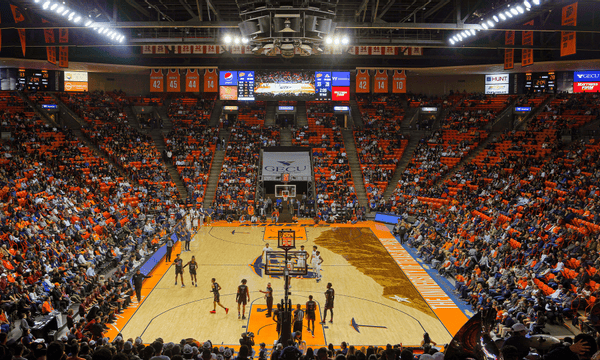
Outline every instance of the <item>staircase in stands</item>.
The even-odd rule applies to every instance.
[[[296,120],[296,124],[298,128],[309,125],[308,124],[308,122],[306,114],[306,102],[304,101],[298,101],[297,103]]]
[[[355,191],[360,205],[368,208],[369,203],[366,194],[362,173],[352,130],[342,130],[343,139],[346,152],[353,180]]]
[[[213,128],[219,126],[219,120],[222,113],[223,104],[221,100],[217,99],[214,106],[209,122],[209,127]]]
[[[425,133],[424,131],[415,131],[410,131],[410,136],[409,141],[407,145],[401,158],[399,160],[395,172],[386,189],[383,196],[385,200],[389,199],[396,187],[398,182],[402,177],[402,175],[406,169],[412,158],[415,150]]]
[[[271,126],[275,125],[275,121],[276,109],[278,102],[276,101],[267,101],[267,106],[264,125],[267,126]]]
[[[281,146],[292,146],[292,134],[291,129],[287,127],[285,128],[280,129],[280,140]]]
[[[203,206],[206,209],[211,208],[215,197],[219,179],[224,160],[226,150],[222,148],[219,150],[215,151],[209,177],[207,183]],[[224,139],[228,142],[230,134],[227,130],[221,129],[219,133],[219,139]],[[227,145],[226,143],[225,149]]]
[[[173,181],[176,185],[178,189],[180,196],[181,200],[185,200],[188,196],[187,190],[183,181],[175,166],[173,165],[172,161],[168,159],[165,153],[166,145],[164,140],[163,131],[159,128],[148,130],[148,133],[152,138],[157,149],[162,156],[162,160],[166,167]]]
[[[351,101],[350,99],[350,117],[348,120],[348,126],[352,128],[351,124],[352,125],[356,128],[362,128],[364,125],[362,121],[362,119],[360,109],[356,100],[352,99]]]

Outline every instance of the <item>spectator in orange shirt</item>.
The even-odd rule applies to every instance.
[[[49,298],[49,297],[46,296],[44,299],[44,303],[42,305],[42,314],[46,315],[47,314],[51,313],[54,309]]]

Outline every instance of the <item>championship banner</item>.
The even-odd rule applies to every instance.
[[[533,56],[533,49],[522,49],[522,57],[521,66],[524,67],[532,65],[534,63]],[[522,46],[533,46],[533,31],[522,31]],[[534,19],[524,24],[524,26],[534,26]]]
[[[167,92],[180,92],[180,75],[178,70],[176,69],[170,69],[167,74]]]
[[[388,85],[388,77],[387,70],[377,70],[377,71],[374,78],[374,87],[373,92],[376,93],[387,93],[389,92]]]
[[[392,80],[393,87],[392,89],[392,93],[406,93],[406,75],[405,70],[394,70],[394,72]]]
[[[204,76],[204,92],[217,92],[218,90],[218,77],[217,70],[215,69],[205,69]]]
[[[357,69],[356,82],[356,93],[369,93],[370,91],[370,76],[367,69]]]
[[[185,91],[188,92],[199,92],[199,74],[197,69],[188,69],[187,73],[186,74],[186,87]]]
[[[150,75],[150,92],[163,92],[164,90],[164,77],[161,69],[152,69]]]
[[[561,57],[576,54],[576,31],[562,31],[561,34]],[[562,8],[562,26],[577,26],[577,14],[578,2],[573,3]]]
[[[514,49],[505,49],[504,65],[504,69],[506,70],[513,69],[514,67]],[[506,31],[505,36],[505,45],[514,45],[515,41],[515,31]]]
[[[12,5],[10,5],[15,23],[19,23],[25,21],[25,19],[23,15],[17,6],[10,4]],[[26,51],[26,34],[25,29],[18,29],[18,32],[22,49],[23,56],[25,57]]]
[[[46,47],[47,55],[47,61],[55,65],[57,61],[56,56],[56,48],[53,46],[48,46]],[[52,29],[43,29],[44,33],[45,41],[46,44],[54,44],[55,40],[54,34],[54,30]],[[50,22],[44,19],[41,19],[42,23],[48,23]]]

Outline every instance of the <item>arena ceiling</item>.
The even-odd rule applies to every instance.
[[[536,62],[597,59],[600,51],[597,45],[600,28],[600,5],[598,1],[579,1],[579,17],[577,27],[561,27],[561,12],[563,6],[570,4],[575,0],[547,0],[523,14],[498,24],[493,29],[477,31],[476,35],[457,45],[450,45],[449,38],[466,29],[479,29],[481,21],[511,4],[516,6],[524,1],[492,0],[338,0],[328,1],[292,0],[65,0],[64,4],[83,16],[125,35],[125,41],[121,43],[108,40],[81,23],[75,24],[53,12],[43,9],[44,0],[11,0],[24,12],[25,21],[15,25],[7,2],[0,6],[2,37],[0,57],[18,59],[23,57],[16,27],[27,29],[27,59],[45,59],[46,55],[43,28],[70,28],[70,35],[68,44],[70,61],[150,67],[157,66],[218,66],[222,67],[319,68],[394,67],[417,68],[499,64],[503,62],[505,30],[523,30],[525,22],[534,19],[534,58]],[[408,51],[401,51],[395,56],[326,55],[298,56],[288,59],[277,56],[243,54],[141,54],[142,45],[172,45],[187,44],[222,45],[224,34],[239,34],[240,13],[244,8],[266,6],[310,6],[323,9],[331,9],[335,12],[336,34],[348,35],[352,46],[379,46],[418,47],[423,49],[422,55],[414,56]],[[560,30],[577,29],[578,54],[560,58]],[[517,34],[516,63],[520,57],[519,49],[529,47],[521,45]],[[42,16],[50,23],[42,23]]]

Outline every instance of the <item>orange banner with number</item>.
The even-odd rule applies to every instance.
[[[172,69],[168,71],[167,78],[167,92],[180,92],[180,75],[178,70],[176,69]]]
[[[15,23],[19,23],[25,21],[25,18],[18,7],[12,4],[10,5]],[[23,55],[25,58],[26,50],[26,33],[25,29],[18,29],[18,32],[22,49]]]
[[[217,70],[215,69],[206,69],[204,73],[204,92],[217,92],[218,90],[218,77]]]
[[[506,70],[513,69],[514,67],[514,49],[505,49],[504,68]],[[515,31],[506,31],[505,36],[505,45],[514,45],[515,39]]]
[[[389,92],[388,85],[389,78],[387,72],[387,70],[377,70],[377,71],[374,78],[374,93],[387,93]]]
[[[394,72],[392,80],[392,93],[406,93],[406,75],[405,70],[394,70]]]
[[[164,92],[164,76],[161,69],[152,69],[150,75],[150,92]]]
[[[534,63],[533,54],[533,49],[522,49],[522,57],[521,66],[523,67],[532,65]],[[522,46],[533,46],[533,31],[522,31]],[[534,19],[524,24],[524,26],[534,26]]]
[[[562,31],[561,34],[561,57],[564,56],[572,55],[576,53],[576,31]],[[562,19],[561,26],[577,26],[577,15],[578,3],[576,2],[562,8]]]
[[[186,74],[186,92],[199,92],[199,74],[197,69],[188,69],[187,73]]]
[[[369,93],[370,91],[370,77],[369,73],[367,69],[357,69],[356,82],[356,93]]]

